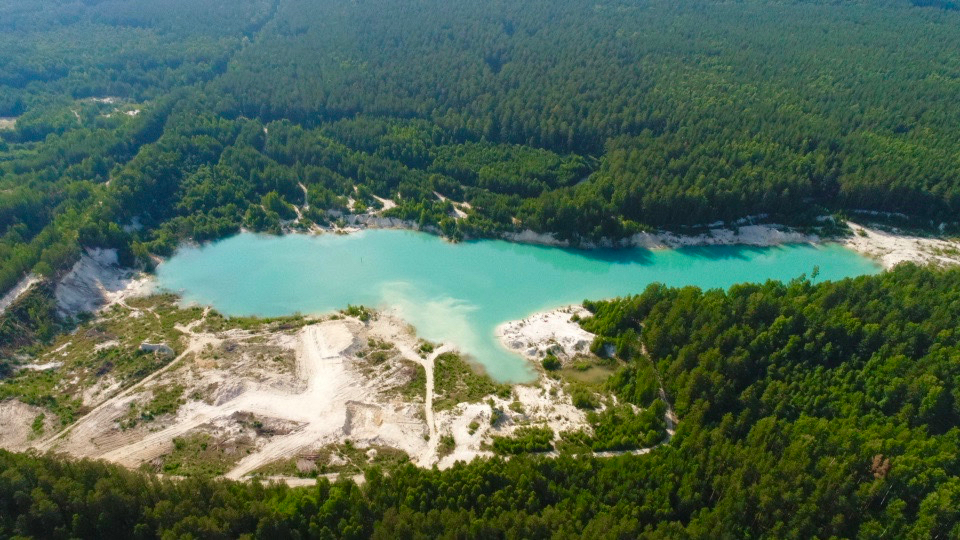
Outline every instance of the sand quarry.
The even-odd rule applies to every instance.
[[[446,468],[457,462],[494,454],[489,449],[492,436],[507,436],[523,425],[549,426],[556,432],[589,429],[585,414],[574,406],[558,381],[544,377],[529,385],[516,385],[508,396],[498,393],[435,411],[434,365],[437,358],[453,349],[421,341],[412,328],[390,312],[373,313],[367,320],[338,314],[306,319],[292,325],[252,325],[242,328],[210,323],[208,308],[197,318],[174,326],[180,341],[168,343],[174,359],[161,359],[163,351],[151,352],[166,364],[132,385],[103,374],[82,389],[84,415],[63,429],[49,411],[42,417],[43,429],[35,428],[42,410],[11,399],[0,404],[0,445],[11,450],[33,449],[108,460],[128,467],[162,472],[165,461],[182,442],[200,434],[210,444],[227,448],[226,478],[241,479],[258,476],[300,485],[312,479],[297,477],[327,471],[356,471],[357,449],[364,460],[375,462],[379,454],[399,451],[417,466]],[[110,253],[88,252],[55,291],[63,313],[70,316],[84,309],[98,309],[99,317],[87,325],[95,328],[109,317],[137,320],[161,319],[155,309],[132,307],[129,303],[151,290],[142,278],[115,267]],[[568,308],[502,328],[503,338],[535,360],[549,350],[567,359],[585,352],[593,338],[570,319],[583,308]],[[56,370],[66,385],[83,377],[71,370],[72,340],[34,359],[36,368]],[[95,343],[85,345],[90,353],[137,346],[110,335],[96,335]],[[139,414],[172,390],[176,396],[174,409],[146,420]],[[495,409],[500,419],[491,426]]]
[[[590,429],[585,414],[574,406],[560,381],[544,376],[529,385],[515,385],[509,395],[493,394],[437,410],[434,362],[451,348],[438,343],[425,347],[412,328],[390,312],[375,313],[367,320],[337,314],[301,320],[298,324],[233,326],[211,323],[209,310],[196,310],[197,317],[177,324],[168,344],[174,357],[161,360],[162,367],[138,381],[124,382],[108,373],[76,391],[84,414],[65,428],[51,412],[13,400],[0,402],[0,447],[17,451],[33,449],[108,460],[133,468],[162,471],[164,463],[186,441],[202,435],[203,444],[221,448],[222,476],[234,479],[265,477],[299,485],[313,482],[312,476],[356,475],[363,468],[358,459],[374,463],[386,456],[400,455],[421,467],[444,467],[490,454],[491,437],[508,435],[523,426],[549,426],[557,433]],[[152,308],[131,307],[127,302],[150,293],[149,279],[117,267],[115,252],[91,249],[57,287],[56,296],[64,316],[95,310],[92,327],[109,316],[131,319],[161,316]],[[586,314],[581,307],[566,307],[502,325],[497,331],[504,345],[535,362],[550,352],[565,362],[586,354],[593,337],[571,319]],[[887,269],[904,260],[942,265],[960,263],[960,244],[949,240],[900,236],[850,223],[854,233],[842,243],[879,261]],[[64,379],[60,386],[76,384],[81,375],[71,371],[70,340],[42,354],[19,369],[54,370]],[[115,349],[135,351],[139,344],[90,329],[95,339],[88,345],[90,355]],[[164,395],[174,395],[174,407],[144,421],[141,413]],[[31,276],[3,298],[2,309],[22,295],[37,279]],[[677,418],[667,419],[671,434]],[[502,418],[491,426],[491,418],[496,414]]]

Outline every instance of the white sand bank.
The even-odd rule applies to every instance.
[[[543,359],[548,353],[552,353],[562,360],[569,360],[580,354],[588,354],[590,345],[595,336],[581,328],[572,318],[574,315],[585,317],[591,314],[581,306],[569,306],[535,314],[522,320],[508,322],[497,327],[496,335],[506,347],[519,353],[532,360]]]
[[[31,273],[25,277],[19,282],[0,299],[0,316],[4,313],[6,309],[30,289],[32,286],[40,281],[39,277]]]
[[[0,442],[3,448],[12,451],[23,451],[31,447],[40,434],[50,432],[55,420],[54,415],[39,407],[28,405],[17,400],[10,400],[0,401]],[[38,422],[43,427],[39,435],[33,428],[35,422],[42,413],[45,417]]]
[[[56,287],[55,295],[61,314],[72,316],[82,312],[93,312],[105,306],[121,301],[125,298],[148,293],[150,289],[150,280],[139,272],[119,266],[116,249],[86,249],[80,259]]]
[[[842,241],[844,246],[876,260],[887,270],[902,262],[911,262],[944,266],[960,264],[960,241],[939,238],[928,238],[888,232],[849,222],[847,223],[855,233]]]
[[[771,246],[793,243],[818,243],[823,241],[819,236],[798,232],[778,224],[765,224],[763,225],[745,225],[733,228],[715,227],[704,233],[696,235],[680,235],[670,232],[662,231],[646,233],[640,233],[622,240],[583,244],[583,248],[612,247],[638,247],[650,249],[672,249],[689,246],[728,245]],[[538,233],[528,229],[521,232],[503,234],[505,239],[516,242],[562,247],[570,247],[570,243],[556,238],[553,234]]]

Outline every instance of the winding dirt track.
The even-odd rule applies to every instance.
[[[178,366],[183,359],[202,350],[207,346],[216,343],[216,340],[208,336],[200,336],[193,334],[192,329],[204,319],[200,319],[184,327],[177,329],[191,336],[188,346],[182,353],[165,366],[146,377],[140,381],[101,403],[75,423],[50,437],[36,446],[41,451],[53,450],[68,435],[74,439],[93,439],[105,431],[104,426],[110,425],[116,416],[116,407],[152,381]]]

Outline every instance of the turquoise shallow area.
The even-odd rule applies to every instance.
[[[157,269],[160,287],[182,295],[185,300],[211,306],[228,315],[278,316],[296,313],[321,313],[343,308],[348,304],[395,308],[424,338],[455,344],[475,358],[497,379],[516,382],[530,379],[534,371],[521,357],[503,348],[495,337],[495,326],[542,310],[580,302],[642,292],[653,281],[673,286],[694,285],[705,288],[726,287],[736,283],[791,279],[819,267],[821,281],[880,272],[876,263],[838,245],[795,245],[766,248],[718,246],[651,251],[642,249],[578,251],[489,240],[452,244],[432,235],[402,230],[370,230],[348,235],[289,235],[281,237],[243,234],[205,246],[184,248]]]

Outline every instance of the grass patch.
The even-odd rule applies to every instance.
[[[246,440],[225,441],[219,440],[207,433],[196,433],[173,439],[174,448],[171,453],[163,457],[158,471],[172,475],[213,477],[222,475],[231,469],[235,463],[252,451],[253,446]]]
[[[597,396],[592,390],[580,384],[570,384],[570,393],[572,402],[575,407],[586,410],[591,410],[599,408],[600,404],[599,398]]]
[[[598,358],[578,357],[573,362],[557,371],[562,378],[568,381],[594,386],[599,386],[606,382],[606,380],[618,370],[623,363],[613,358]]]
[[[342,313],[347,316],[356,318],[363,322],[369,321],[372,315],[372,311],[363,306],[348,305],[348,307],[344,310],[342,310]]]
[[[438,446],[438,456],[441,458],[451,454],[455,450],[456,446],[454,437],[451,435],[445,435],[440,438]]]
[[[134,427],[139,423],[147,423],[162,415],[175,413],[186,401],[182,398],[185,388],[179,384],[153,388],[151,400],[143,406],[139,406],[135,403],[131,403],[130,410],[124,418],[120,420],[121,429],[128,429]]]
[[[33,438],[37,438],[42,436],[44,432],[44,424],[46,417],[45,413],[39,413],[34,419],[31,425],[31,432]]]
[[[459,403],[479,402],[486,396],[493,394],[506,398],[512,394],[512,389],[510,385],[496,383],[487,375],[478,373],[472,366],[456,353],[448,352],[437,357],[434,366],[435,387],[434,410],[444,410],[453,408]]]
[[[315,321],[309,319],[299,314],[289,316],[269,318],[263,318],[254,316],[240,317],[227,317],[212,309],[207,315],[206,319],[201,328],[204,332],[218,332],[230,329],[274,331],[295,330]]]
[[[271,476],[276,475],[309,478],[327,474],[351,475],[362,474],[368,470],[376,467],[388,472],[409,462],[409,456],[401,450],[386,446],[372,445],[362,449],[348,440],[341,444],[333,444],[322,447],[314,453],[305,454],[268,464],[256,471],[254,475]]]

